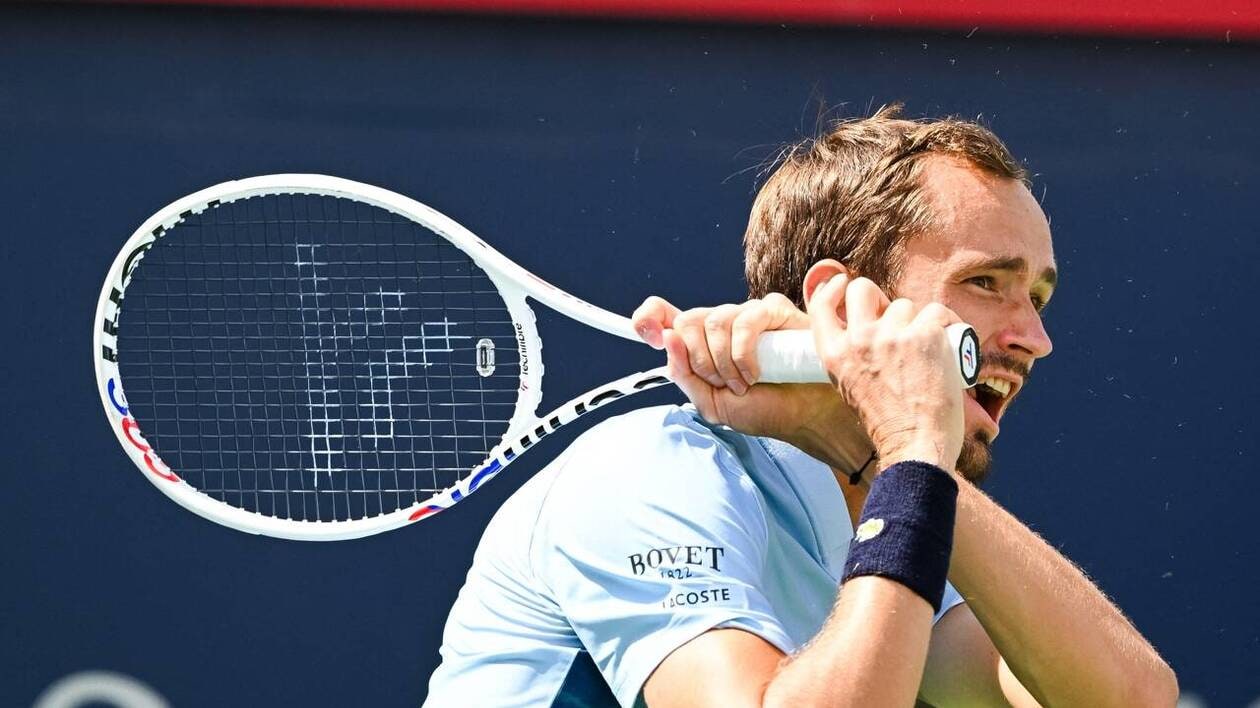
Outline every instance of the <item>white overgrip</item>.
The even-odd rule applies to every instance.
[[[830,380],[816,352],[812,332],[808,330],[779,330],[762,333],[757,343],[756,354],[761,371],[760,383],[824,383]],[[978,340],[975,330],[965,323],[956,323],[946,328],[945,333],[957,362],[956,371],[960,388],[974,387],[980,364]]]
[[[761,371],[759,382],[770,383],[824,383],[829,381],[828,375],[817,354],[811,329],[783,330],[765,332],[759,337],[756,349],[757,361]]]

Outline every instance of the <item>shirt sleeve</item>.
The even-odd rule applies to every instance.
[[[530,554],[536,575],[543,581],[622,706],[632,706],[648,676],[670,652],[708,630],[729,626],[754,633],[786,653],[795,648],[760,589],[767,548],[767,525],[762,498],[734,454],[709,431],[679,409],[651,409],[613,420],[589,432],[565,454],[562,469],[544,504]]]
[[[934,625],[954,606],[965,603],[962,597],[950,582],[946,581],[940,610],[934,615],[933,622]]]

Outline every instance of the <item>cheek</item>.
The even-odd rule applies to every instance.
[[[903,278],[895,292],[895,296],[908,298],[921,306],[929,302],[936,302],[952,310],[964,322],[976,329],[981,341],[982,351],[993,344],[989,341],[997,331],[996,325],[999,313],[994,312],[994,302],[979,293],[969,291],[965,285],[951,285],[940,288],[916,288],[911,280]]]
[[[968,291],[963,287],[942,292],[936,301],[952,310],[961,320],[974,328],[979,336],[982,351],[990,350],[997,345],[996,338],[1001,329],[1003,314],[1000,308],[992,298],[986,298],[982,294]]]
[[[994,331],[990,326],[994,314],[990,311],[992,303],[985,303],[981,298],[961,292],[951,292],[942,294],[936,301],[950,309],[964,321],[975,329],[980,337],[982,346],[987,344],[986,340]]]

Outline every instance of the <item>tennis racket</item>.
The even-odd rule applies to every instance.
[[[539,279],[439,212],[411,199],[373,186],[321,175],[270,175],[219,184],[178,200],[149,218],[127,241],[111,266],[95,312],[94,357],[99,391],[110,425],[132,461],[166,496],[207,519],[246,532],[299,540],[341,540],[379,533],[431,516],[466,498],[550,433],[609,402],[668,383],[664,367],[625,376],[581,395],[542,416],[536,415],[542,394],[541,342],[527,298],[608,334],[639,341],[628,319],[593,306]],[[757,348],[765,382],[826,382],[808,331],[766,333]],[[978,369],[978,339],[968,326],[948,330],[959,354],[960,386],[973,386]]]

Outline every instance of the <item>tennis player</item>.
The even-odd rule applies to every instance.
[[[682,312],[663,300],[649,298],[633,317],[645,340],[667,350],[673,375],[693,405],[639,410],[597,425],[510,499],[487,527],[467,580],[450,614],[427,706],[913,706],[1173,706],[1178,693],[1175,675],[1134,627],[1074,565],[978,490],[1004,413],[1025,384],[1035,361],[1052,350],[1039,313],[1052,297],[1056,273],[1048,222],[1028,188],[1025,172],[990,131],[964,120],[907,121],[888,108],[867,119],[839,123],[823,136],[790,149],[756,198],[746,236],[748,303]],[[761,330],[809,327],[834,385],[759,386],[753,343]],[[965,394],[957,385],[943,328],[961,320],[974,325],[982,340],[981,384]]]

